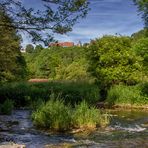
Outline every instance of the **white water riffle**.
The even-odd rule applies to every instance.
[[[119,130],[123,130],[131,132],[140,132],[145,130],[147,129],[138,125],[136,125],[133,127],[134,126],[130,127],[123,127],[119,125],[115,125],[114,128],[114,129]]]

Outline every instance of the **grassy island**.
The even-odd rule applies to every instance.
[[[72,108],[70,105],[65,105],[61,98],[59,101],[59,99],[53,100],[52,99],[47,102],[42,104],[38,110],[34,112],[32,116],[34,124],[38,127],[44,129],[46,129],[56,131],[70,131],[76,129],[81,129],[85,130],[90,129],[94,129],[97,127],[103,127],[109,124],[109,117],[108,119],[107,115],[102,115],[99,110],[94,107],[91,107],[84,101]]]

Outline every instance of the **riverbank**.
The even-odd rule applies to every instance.
[[[133,104],[135,105],[131,104],[119,104],[111,105],[107,102],[97,102],[96,104],[96,108],[101,109],[107,109],[118,110],[116,109],[121,110],[126,109],[131,110],[138,109],[136,110],[140,109],[144,110],[148,110],[148,104],[143,105],[139,105]]]
[[[148,111],[148,105],[138,105],[124,104],[118,104],[111,107],[113,108],[111,109],[120,110],[126,109],[131,110],[142,110],[140,109],[147,111]]]

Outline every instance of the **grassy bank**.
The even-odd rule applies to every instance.
[[[38,110],[33,113],[33,116],[32,114],[34,124],[39,128],[46,129],[54,131],[70,131],[76,129],[95,129],[96,127],[105,126],[109,123],[109,119],[108,117],[101,114],[99,110],[95,108],[90,106],[84,101],[82,101],[79,105],[75,105],[75,107],[74,108],[69,105],[65,105],[63,100],[62,99],[58,99],[54,100],[55,99],[50,99],[49,101],[41,105]]]
[[[136,108],[142,107],[143,108],[148,106],[148,87],[147,83],[142,83],[144,84],[140,84],[133,86],[118,85],[111,88],[108,92],[108,94],[106,102],[111,106],[119,107]]]

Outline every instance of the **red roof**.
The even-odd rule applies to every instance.
[[[31,82],[49,82],[49,80],[47,79],[31,79],[27,81]]]
[[[49,44],[49,47],[57,46],[64,47],[73,47],[74,45],[74,43],[72,42],[62,42],[58,43],[53,43]]]

